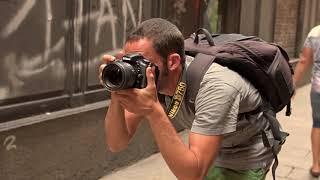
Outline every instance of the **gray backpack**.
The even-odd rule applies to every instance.
[[[289,116],[291,113],[291,98],[294,93],[294,88],[292,80],[293,70],[289,62],[289,58],[286,52],[278,45],[266,42],[259,38],[254,36],[246,36],[239,34],[211,34],[206,29],[200,28],[188,38],[185,41],[185,52],[187,56],[192,56],[194,59],[187,68],[187,78],[186,76],[187,90],[185,96],[187,104],[194,113],[194,106],[195,98],[200,87],[200,83],[204,75],[212,63],[214,62],[227,67],[236,72],[246,79],[257,88],[267,105],[264,105],[253,111],[247,113],[258,113],[268,119],[270,126],[272,132],[275,140],[270,143],[265,132],[261,132],[264,145],[271,148],[275,158],[275,161],[272,167],[273,178],[275,179],[275,171],[278,165],[276,149],[284,143],[286,138],[289,134],[280,130],[280,125],[276,117],[276,113],[280,111],[287,105],[286,115]]]
[[[185,40],[185,49],[186,55],[194,57],[194,59],[188,68],[187,82],[193,85],[194,88],[187,90],[187,99],[193,100],[199,89],[200,83],[205,73],[212,63],[214,62],[227,67],[232,70],[235,71],[250,82],[258,89],[261,94],[270,104],[275,112],[280,112],[287,104],[287,110],[286,114],[290,116],[290,101],[294,91],[293,83],[292,80],[293,70],[289,62],[289,58],[287,54],[279,45],[268,43],[257,37],[253,36],[246,36],[239,34],[211,34],[206,30],[202,28]],[[205,34],[200,34],[201,31]]]

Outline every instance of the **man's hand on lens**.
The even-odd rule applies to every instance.
[[[99,68],[99,76],[100,84],[103,85],[102,76],[102,72],[104,68],[107,64],[112,62],[116,60],[117,59],[121,59],[124,55],[124,51],[123,50],[119,51],[116,55],[117,56],[113,56],[108,54],[103,55],[102,59],[102,63]]]
[[[113,62],[116,58],[114,56],[110,55],[103,55],[102,59],[102,63],[99,68],[99,76],[100,84],[103,85],[102,76],[102,72],[105,66],[109,63]]]
[[[155,83],[155,79],[154,68],[148,67],[146,72],[147,80],[147,87],[142,89],[139,89],[135,88],[123,90],[115,91],[113,94],[113,98],[116,98],[123,107],[124,108],[130,112],[136,114],[143,115],[143,116],[147,115],[152,112],[153,108],[154,105],[158,102],[157,93],[157,89]]]

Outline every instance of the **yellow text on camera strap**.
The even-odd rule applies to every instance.
[[[186,90],[186,83],[182,81],[180,81],[176,88],[174,95],[172,98],[169,108],[167,111],[167,114],[170,119],[173,119],[176,115],[179,110],[181,105],[184,98],[184,97]]]

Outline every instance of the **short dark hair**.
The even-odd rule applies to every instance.
[[[170,54],[174,52],[180,55],[181,59],[181,64],[183,65],[185,60],[184,45],[184,38],[181,32],[175,25],[168,21],[164,19],[158,18],[152,18],[141,23],[127,38],[126,42],[135,41],[144,38],[152,39],[153,47],[155,50],[165,61]],[[168,62],[163,62],[166,63]]]

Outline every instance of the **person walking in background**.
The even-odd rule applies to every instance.
[[[299,81],[306,70],[311,66],[313,66],[312,75],[312,81],[310,97],[311,99],[312,112],[313,124],[311,134],[311,140],[313,159],[312,166],[310,170],[311,175],[315,177],[320,177],[320,166],[319,162],[320,146],[320,112],[319,114],[320,106],[320,24],[311,30],[308,35],[305,41],[299,61],[295,69],[293,81],[295,85]]]

